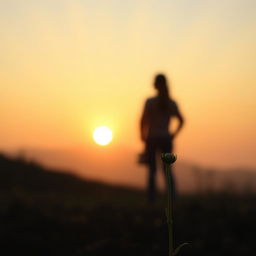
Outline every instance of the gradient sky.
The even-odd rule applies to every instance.
[[[98,125],[107,125],[113,129],[114,139],[109,149],[116,147],[131,147],[136,152],[143,148],[139,139],[138,124],[144,100],[155,93],[152,86],[153,77],[158,72],[164,72],[169,78],[172,96],[178,102],[186,120],[186,125],[176,142],[176,151],[181,159],[211,166],[237,166],[256,167],[256,102],[254,98],[256,94],[256,15],[256,1],[252,0],[192,0],[125,0],[82,0],[51,0],[37,1],[8,0],[0,2],[0,149],[41,148],[48,149],[66,148],[84,144],[90,150],[92,131]]]

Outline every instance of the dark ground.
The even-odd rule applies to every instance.
[[[26,163],[21,160],[12,160],[0,155],[0,255],[24,255],[28,256],[47,255],[63,256],[68,255],[113,255],[134,255],[157,256],[168,255],[167,249],[168,241],[167,226],[164,213],[164,200],[162,196],[154,207],[146,204],[144,191],[142,191],[79,180],[71,175],[46,171],[41,167],[32,163]],[[256,195],[251,195],[238,196],[230,194],[186,195],[180,195],[177,199],[175,211],[175,236],[176,244],[190,241],[190,245],[182,250],[178,255],[185,256],[199,255],[216,256],[256,255],[256,244],[254,234],[256,230]]]

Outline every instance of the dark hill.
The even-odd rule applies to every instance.
[[[25,160],[17,158],[10,158],[4,155],[0,154],[0,190],[21,190],[29,192],[33,194],[41,193],[43,195],[47,193],[56,196],[56,195],[67,196],[78,196],[79,198],[84,197],[88,199],[88,196],[101,200],[106,196],[111,196],[121,193],[124,197],[126,193],[138,195],[143,193],[139,189],[126,188],[119,186],[113,186],[89,180],[81,179],[71,174],[53,169],[47,169],[36,163],[32,162],[26,162]]]
[[[0,154],[0,229],[1,255],[24,255],[31,256],[52,255],[69,256],[84,255],[97,256],[101,255],[122,256],[131,255],[150,256],[156,255],[161,256],[168,255],[167,246],[167,227],[164,212],[164,201],[161,196],[155,205],[146,204],[144,192],[139,190],[107,185],[91,181],[81,180],[74,176],[68,174],[46,169],[34,163],[29,163],[19,159],[12,159]],[[181,251],[180,256],[206,255],[208,256],[215,255],[223,256],[254,255],[256,250],[254,239],[254,233],[256,229],[255,214],[256,216],[255,195],[237,196],[225,194],[203,194],[205,195],[181,196],[176,197],[174,218],[175,228],[175,243],[178,244],[185,241],[189,241],[191,245]]]

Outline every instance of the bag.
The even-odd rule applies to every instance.
[[[145,165],[149,164],[149,158],[147,153],[146,152],[146,151],[143,152],[138,154],[137,162],[140,164]]]

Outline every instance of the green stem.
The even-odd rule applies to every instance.
[[[170,165],[165,163],[165,170],[167,178],[167,219],[169,238],[169,256],[173,256],[173,235],[173,217],[172,198],[172,187],[171,174]]]
[[[170,165],[174,163],[177,159],[176,155],[169,153],[164,153],[161,155],[162,161],[163,161],[166,174],[167,182],[167,206],[166,213],[168,228],[169,240],[168,238],[169,246],[169,256],[176,256],[182,247],[183,247],[189,243],[184,243],[179,246],[174,250],[173,227],[173,205],[172,203],[173,197],[172,178]]]

